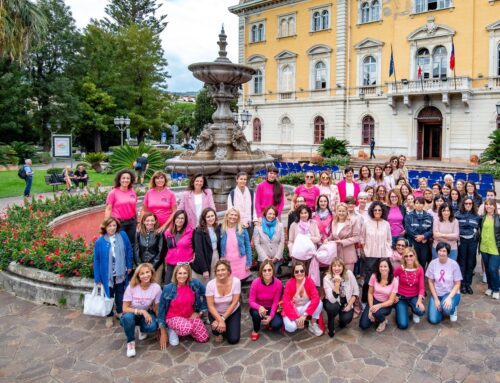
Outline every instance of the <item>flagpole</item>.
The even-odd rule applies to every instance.
[[[453,35],[451,37],[452,42],[453,58],[453,66],[454,82],[455,90],[457,89],[456,76],[456,69],[455,71],[456,64],[454,48],[454,44]]]
[[[394,81],[395,89],[396,93],[398,93],[397,84],[397,79],[395,67],[395,63],[393,53],[392,43],[391,45],[391,56],[393,68],[394,76]]]
[[[422,92],[424,92],[423,77],[423,71],[420,76],[420,77]],[[418,45],[417,40],[415,40],[415,44],[416,48],[417,57],[418,59]],[[417,69],[417,74],[418,72],[418,67]],[[421,64],[417,65],[420,66],[420,65]],[[418,77],[418,74],[417,75]]]

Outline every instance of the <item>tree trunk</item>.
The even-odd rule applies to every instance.
[[[101,138],[101,133],[100,131],[96,131],[94,134],[94,150],[96,153],[102,151]]]
[[[137,136],[137,143],[139,144],[144,141],[145,133],[145,131],[143,130],[139,130]]]

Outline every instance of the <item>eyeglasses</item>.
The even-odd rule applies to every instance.
[[[380,209],[374,209],[373,212],[382,212],[382,210]]]
[[[464,202],[464,205],[471,205],[474,203],[470,202]]]
[[[305,178],[314,178],[314,176],[305,176]]]
[[[407,255],[406,255],[402,258],[409,258],[414,257],[414,254],[409,254]]]
[[[271,269],[263,269],[263,272],[266,273],[271,273],[274,271]]]
[[[399,197],[395,195],[391,195],[390,198],[394,198],[396,199]]]
[[[294,274],[304,274],[305,272],[305,270],[303,269],[298,269],[294,271]]]

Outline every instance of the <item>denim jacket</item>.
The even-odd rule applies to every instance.
[[[175,299],[177,295],[177,284],[171,283],[164,287],[160,300],[158,314],[158,323],[159,327],[167,328],[165,319],[168,312],[171,301]],[[202,312],[207,310],[207,305],[205,295],[205,287],[198,280],[194,279],[189,282],[190,289],[194,292],[195,296],[195,301],[193,307],[193,312]]]
[[[241,257],[246,256],[246,266],[252,266],[252,252],[249,237],[247,232],[244,228],[240,234],[236,228],[236,234],[240,256]],[[221,236],[221,249],[220,258],[223,258],[225,255],[227,240],[227,232],[222,229]]]
[[[428,240],[432,237],[433,233],[433,219],[431,215],[426,212],[419,214],[415,211],[413,211],[405,216],[404,225],[406,232],[408,238],[413,241],[415,240],[415,236],[420,235],[424,235],[425,239]]]

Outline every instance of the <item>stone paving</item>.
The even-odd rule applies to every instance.
[[[0,291],[0,382],[262,382],[267,381],[360,383],[365,382],[483,382],[500,382],[500,303],[483,295],[485,284],[475,284],[475,295],[464,297],[459,307],[459,320],[455,324],[445,320],[441,325],[432,326],[423,320],[417,325],[411,323],[409,330],[403,331],[396,329],[393,316],[386,331],[379,335],[373,330],[361,333],[355,320],[347,329],[339,330],[332,340],[326,335],[316,339],[305,330],[291,336],[264,332],[256,343],[249,340],[251,320],[245,309],[242,323],[242,339],[238,345],[195,344],[191,339],[182,339],[180,345],[161,352],[155,339],[150,338],[137,344],[137,357],[129,359],[125,355],[125,337],[119,325],[109,330],[105,328],[103,319],[84,316],[81,312],[30,303]]]

